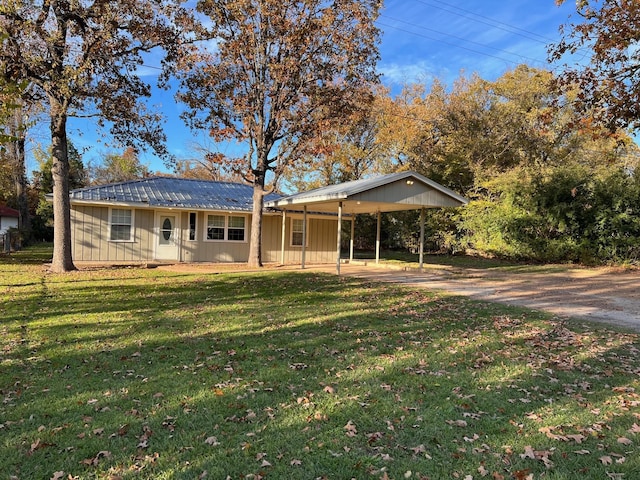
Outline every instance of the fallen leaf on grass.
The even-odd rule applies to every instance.
[[[522,455],[521,453],[520,456],[522,459],[527,458],[535,459],[535,452],[531,446],[525,446],[525,451]]]
[[[528,458],[538,460],[544,464],[546,468],[553,468],[554,464],[549,457],[554,453],[550,451],[538,451],[534,450],[531,446],[525,446],[525,452],[519,456],[523,459]]]
[[[357,435],[357,429],[355,424],[350,420],[349,420],[347,424],[344,427],[345,432],[346,430],[346,435],[350,437],[353,437]]]
[[[462,427],[467,427],[468,425],[466,421],[462,420],[457,420],[453,421],[451,420],[447,420],[446,423],[453,426]]]
[[[99,462],[101,458],[109,458],[112,456],[111,452],[107,451],[99,451],[94,457],[85,459],[80,462],[85,465],[94,466],[98,465]]]
[[[608,456],[601,456],[599,459],[602,464],[605,465],[611,465],[613,462],[612,457]]]
[[[56,471],[58,472],[54,472],[53,475],[50,480],[61,480],[63,477],[64,479],[65,472],[63,471]]]
[[[627,445],[631,445],[633,442],[629,439],[625,437],[619,437],[616,441],[620,444]]]
[[[302,463],[302,461],[297,459],[293,459],[290,463],[291,466],[300,466]]]
[[[205,439],[204,443],[212,446],[216,446],[220,445],[220,444],[215,436],[211,436],[206,439]]]
[[[55,446],[55,445],[51,443],[43,442],[38,438],[35,442],[31,444],[30,449],[27,453],[27,455],[32,455],[35,451],[48,447]]]

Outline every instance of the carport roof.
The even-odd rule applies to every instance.
[[[344,214],[353,214],[396,211],[426,208],[457,207],[467,204],[468,200],[447,188],[415,172],[405,171],[366,179],[353,181],[316,189],[285,197],[265,202],[265,207],[275,208],[285,210],[299,210],[306,205],[315,212],[335,213],[338,208],[338,203],[342,202]]]

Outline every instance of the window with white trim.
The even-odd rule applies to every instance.
[[[223,241],[244,242],[246,238],[246,216],[222,215],[207,215],[207,227],[205,240],[212,241]]]
[[[304,219],[292,218],[291,221],[291,238],[290,242],[291,246],[297,246],[301,247],[303,245],[303,241],[304,231],[303,233],[304,225]]]
[[[133,240],[133,211],[130,209],[120,209],[112,208],[110,212],[110,240],[118,242],[118,241],[125,242]]]

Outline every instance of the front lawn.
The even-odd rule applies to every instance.
[[[25,256],[22,261],[2,258],[0,269],[0,478],[35,479],[261,479],[562,479],[634,479],[640,469],[640,364],[638,335],[556,322],[548,315],[455,297],[330,275],[295,271],[211,274],[126,268],[89,270],[54,276]]]

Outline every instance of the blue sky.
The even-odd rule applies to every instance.
[[[429,84],[437,77],[448,86],[463,73],[469,75],[475,72],[485,79],[493,80],[522,62],[538,68],[551,68],[546,61],[548,44],[559,38],[559,26],[567,21],[570,15],[575,15],[575,2],[568,0],[559,8],[553,0],[445,0],[387,0],[378,22],[383,34],[380,47],[381,59],[378,66],[384,84],[397,94],[405,83],[418,82]],[[179,118],[180,108],[169,93],[155,89],[151,103],[161,110],[167,118],[166,129],[169,149],[176,157],[186,159],[198,156],[192,145],[198,144],[222,151],[237,148],[233,145],[213,145],[203,134],[189,131]],[[108,139],[99,137],[95,124],[87,120],[75,120],[70,123],[70,136],[75,145],[84,151],[83,158],[85,164],[98,161],[102,154],[120,150],[109,144]],[[161,162],[150,154],[142,152],[141,161],[153,171],[169,171]],[[142,71],[151,84],[158,71],[152,67]]]

